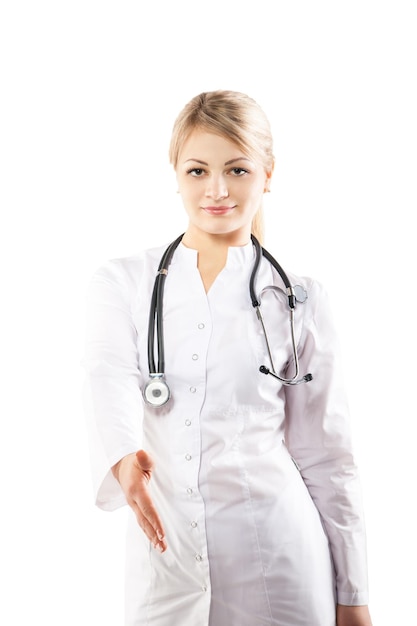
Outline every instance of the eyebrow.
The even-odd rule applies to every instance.
[[[226,166],[236,162],[239,161],[245,160],[246,161],[250,161],[250,159],[242,156],[243,157],[238,157],[230,160],[224,163],[225,167]],[[186,163],[190,161],[196,162],[203,165],[207,166],[209,165],[208,163],[198,159],[194,158],[189,158],[191,159],[187,159],[184,163]]]

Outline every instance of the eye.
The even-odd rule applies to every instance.
[[[235,176],[241,176],[248,173],[248,170],[245,169],[240,167],[234,167],[236,168],[232,168],[231,173]]]
[[[201,168],[189,168],[191,169],[187,170],[187,174],[189,174],[192,176],[196,177],[200,177],[204,174],[204,170]]]

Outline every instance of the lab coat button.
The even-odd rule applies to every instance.
[[[186,454],[185,457],[186,460],[189,461],[190,461],[192,457],[191,456],[190,454]]]
[[[190,387],[189,391],[192,393],[195,393],[196,392],[196,388],[194,387]]]
[[[198,527],[197,526],[197,522],[193,521],[191,523],[191,527],[194,528]]]
[[[201,562],[203,559],[203,558],[201,554],[197,554],[196,553],[195,558],[197,562]]]
[[[191,424],[191,420],[187,419],[185,421],[185,425],[188,426],[192,425]]]
[[[203,323],[199,323],[198,325],[198,329],[203,329],[205,328],[205,324]]]
[[[201,589],[204,593],[205,592],[207,591],[207,587],[206,585],[202,585]]]
[[[188,489],[187,487],[187,492],[190,496],[193,492],[193,489],[189,487]]]
[[[193,354],[192,356],[192,360],[198,360],[198,358],[199,358],[197,354]]]

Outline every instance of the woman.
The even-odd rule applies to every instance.
[[[262,235],[262,197],[269,189],[274,165],[270,127],[260,107],[246,95],[228,91],[203,92],[188,103],[175,121],[169,154],[189,223],[166,264],[159,264],[167,246],[146,251],[135,257],[110,261],[94,274],[89,293],[89,317],[85,364],[87,373],[86,394],[91,433],[93,467],[98,506],[108,511],[129,503],[126,581],[126,625],[180,626],[369,626],[371,622],[367,606],[365,534],[358,477],[352,453],[347,406],[341,383],[337,344],[323,288],[312,279],[289,276],[290,284],[302,286],[291,292],[266,257],[260,255],[256,276],[252,276]],[[288,319],[291,306],[295,331],[294,343]]]

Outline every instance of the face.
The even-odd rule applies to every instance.
[[[176,171],[178,186],[189,221],[188,233],[198,235],[206,234],[226,236],[231,245],[241,245],[249,241],[252,219],[261,205],[263,195],[269,186],[270,173],[266,172],[262,164],[247,156],[236,144],[221,136],[197,129],[189,137],[180,151]]]

